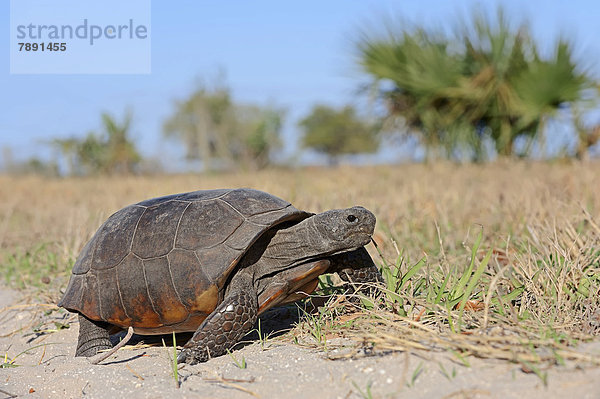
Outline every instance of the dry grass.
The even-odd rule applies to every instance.
[[[600,164],[549,164],[524,163],[497,163],[483,166],[446,164],[327,169],[270,170],[249,174],[159,176],[155,177],[108,177],[50,180],[37,177],[17,178],[0,176],[0,271],[11,284],[24,287],[50,283],[48,290],[58,297],[58,289],[65,286],[74,257],[100,224],[113,212],[128,204],[150,197],[200,189],[243,186],[265,190],[290,201],[297,207],[315,212],[359,204],[372,210],[378,219],[375,237],[381,256],[369,248],[378,263],[384,263],[401,278],[420,258],[426,258],[414,275],[369,305],[369,316],[357,320],[349,330],[382,349],[418,347],[451,349],[461,353],[527,362],[578,357],[569,353],[570,344],[599,334],[600,328]],[[539,355],[543,346],[551,355]],[[477,243],[481,231],[483,239]]]

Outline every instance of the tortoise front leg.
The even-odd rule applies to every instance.
[[[112,348],[109,331],[110,327],[108,323],[92,320],[81,314],[79,314],[79,334],[77,347],[75,357],[89,357],[97,354],[99,351]]]
[[[365,248],[362,247],[355,250],[332,256],[330,259],[331,266],[328,272],[337,272],[341,279],[349,283],[360,284],[365,284],[365,286],[359,290],[365,293],[371,293],[370,287],[366,286],[367,283],[383,283],[384,279]]]
[[[192,365],[224,354],[248,333],[254,325],[257,319],[257,295],[251,290],[241,290],[230,293],[224,300],[203,322],[189,341],[185,344],[183,349],[178,356],[178,361],[187,363]]]

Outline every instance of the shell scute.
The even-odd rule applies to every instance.
[[[164,256],[172,249],[177,228],[180,218],[189,203],[174,201],[169,201],[152,207],[147,208],[139,220],[133,239],[132,248],[132,252],[144,259]]]
[[[149,199],[139,202],[136,205],[143,207],[149,207],[158,205],[175,199],[179,197],[176,193],[175,195],[168,195]]]
[[[81,307],[81,312],[87,315],[93,315],[90,317],[96,318],[100,317],[100,301],[97,278],[94,272],[89,272],[86,276],[85,280],[83,283],[83,288],[86,295],[82,295],[80,309]]]
[[[192,201],[200,201],[209,200],[221,197],[231,191],[231,189],[216,189],[214,190],[202,190],[181,194],[177,196],[177,200]]]
[[[217,284],[218,288],[221,289],[230,272],[235,266],[244,253],[244,251],[231,248],[225,245],[220,245],[220,246],[208,248],[202,248],[195,251],[200,260],[202,269],[204,273],[208,278],[211,283]]]
[[[131,325],[135,327],[138,326],[158,326],[162,325],[159,315],[154,310],[148,291],[142,260],[130,253],[116,268],[118,282],[120,288],[121,296],[126,313],[131,316]]]
[[[262,227],[248,222],[245,222],[237,228],[225,241],[226,245],[233,249],[240,250],[245,250],[252,242],[256,236],[256,232],[261,230]]]
[[[288,207],[290,203],[267,193],[261,191],[250,189],[235,189],[220,198],[236,209],[243,215],[247,217]]]
[[[65,292],[70,294],[69,295],[65,294],[61,299],[57,305],[69,309],[79,309],[81,305],[82,297],[83,293],[86,291],[85,287],[86,275],[72,274]]]
[[[126,314],[120,298],[116,269],[109,269],[107,270],[98,270],[96,273],[98,284],[98,289],[101,294],[100,307],[100,315],[102,319],[117,325],[127,325],[131,320]],[[105,298],[114,298],[111,300],[101,300]]]
[[[175,289],[170,274],[167,256],[143,261],[149,296],[151,298],[154,308],[159,314],[162,323],[168,325],[177,323],[186,319],[189,313],[180,300]]]
[[[209,201],[192,202],[184,213],[179,226],[175,243],[175,247],[184,249],[193,250],[204,248],[213,247],[225,241],[236,228],[241,225],[244,219],[233,209],[225,203],[219,200]]]
[[[195,252],[181,249],[175,249],[167,255],[169,263],[170,271],[175,289],[184,305],[192,312],[202,312],[207,314],[213,311],[217,304],[207,303],[204,299],[200,300],[203,294],[208,290],[211,285],[211,281],[203,271]]]
[[[71,272],[75,275],[82,275],[89,272],[92,266],[93,250],[95,243],[93,238],[86,243],[76,261]]]
[[[109,269],[114,267],[129,253],[132,237],[137,223],[144,212],[143,208],[135,206],[129,206],[110,216],[100,228],[91,241],[96,244],[92,247],[88,248],[84,256],[89,256],[92,250],[91,268],[95,270]]]

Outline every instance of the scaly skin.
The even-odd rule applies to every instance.
[[[112,345],[109,336],[109,329],[111,325],[105,322],[91,320],[79,313],[79,324],[80,322],[78,343],[75,356],[88,357],[96,355],[99,351],[112,348]]]
[[[384,281],[382,276],[365,248],[363,247],[355,250],[332,256],[330,259],[331,265],[328,272],[337,272],[341,279],[349,283],[359,284],[376,283],[383,283]],[[366,286],[362,291],[366,293],[370,290]]]
[[[204,321],[190,340],[184,346],[178,357],[178,362],[184,362],[192,365],[201,362],[205,362],[211,358],[223,355],[249,332],[256,322],[258,310],[257,297],[255,293],[242,290],[230,294]]]

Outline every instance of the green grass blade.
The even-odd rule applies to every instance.
[[[500,297],[503,303],[504,302],[509,302],[514,300],[518,298],[524,292],[525,288],[524,286],[519,286],[511,291],[510,293],[503,295]],[[490,302],[494,306],[500,306],[501,304],[500,300],[497,298],[492,298]]]
[[[426,259],[424,256],[423,258],[409,269],[404,275],[401,280],[399,289],[402,289],[405,284],[422,268],[426,265]]]
[[[438,305],[444,295],[444,292],[447,284],[452,273],[447,273],[449,274],[446,274],[442,283],[438,290],[436,297],[434,301],[434,305]]]
[[[462,322],[462,318],[465,306],[471,295],[475,287],[478,283],[491,258],[492,250],[490,249],[482,261],[470,280],[463,295],[463,299],[460,304],[459,313],[459,321],[458,325],[460,330]]]
[[[471,276],[474,267],[475,261],[477,254],[482,238],[483,233],[481,229],[479,234],[474,244],[472,249],[471,258],[469,266],[465,271],[454,288],[452,294],[452,300],[456,300],[463,296],[464,290]]]

